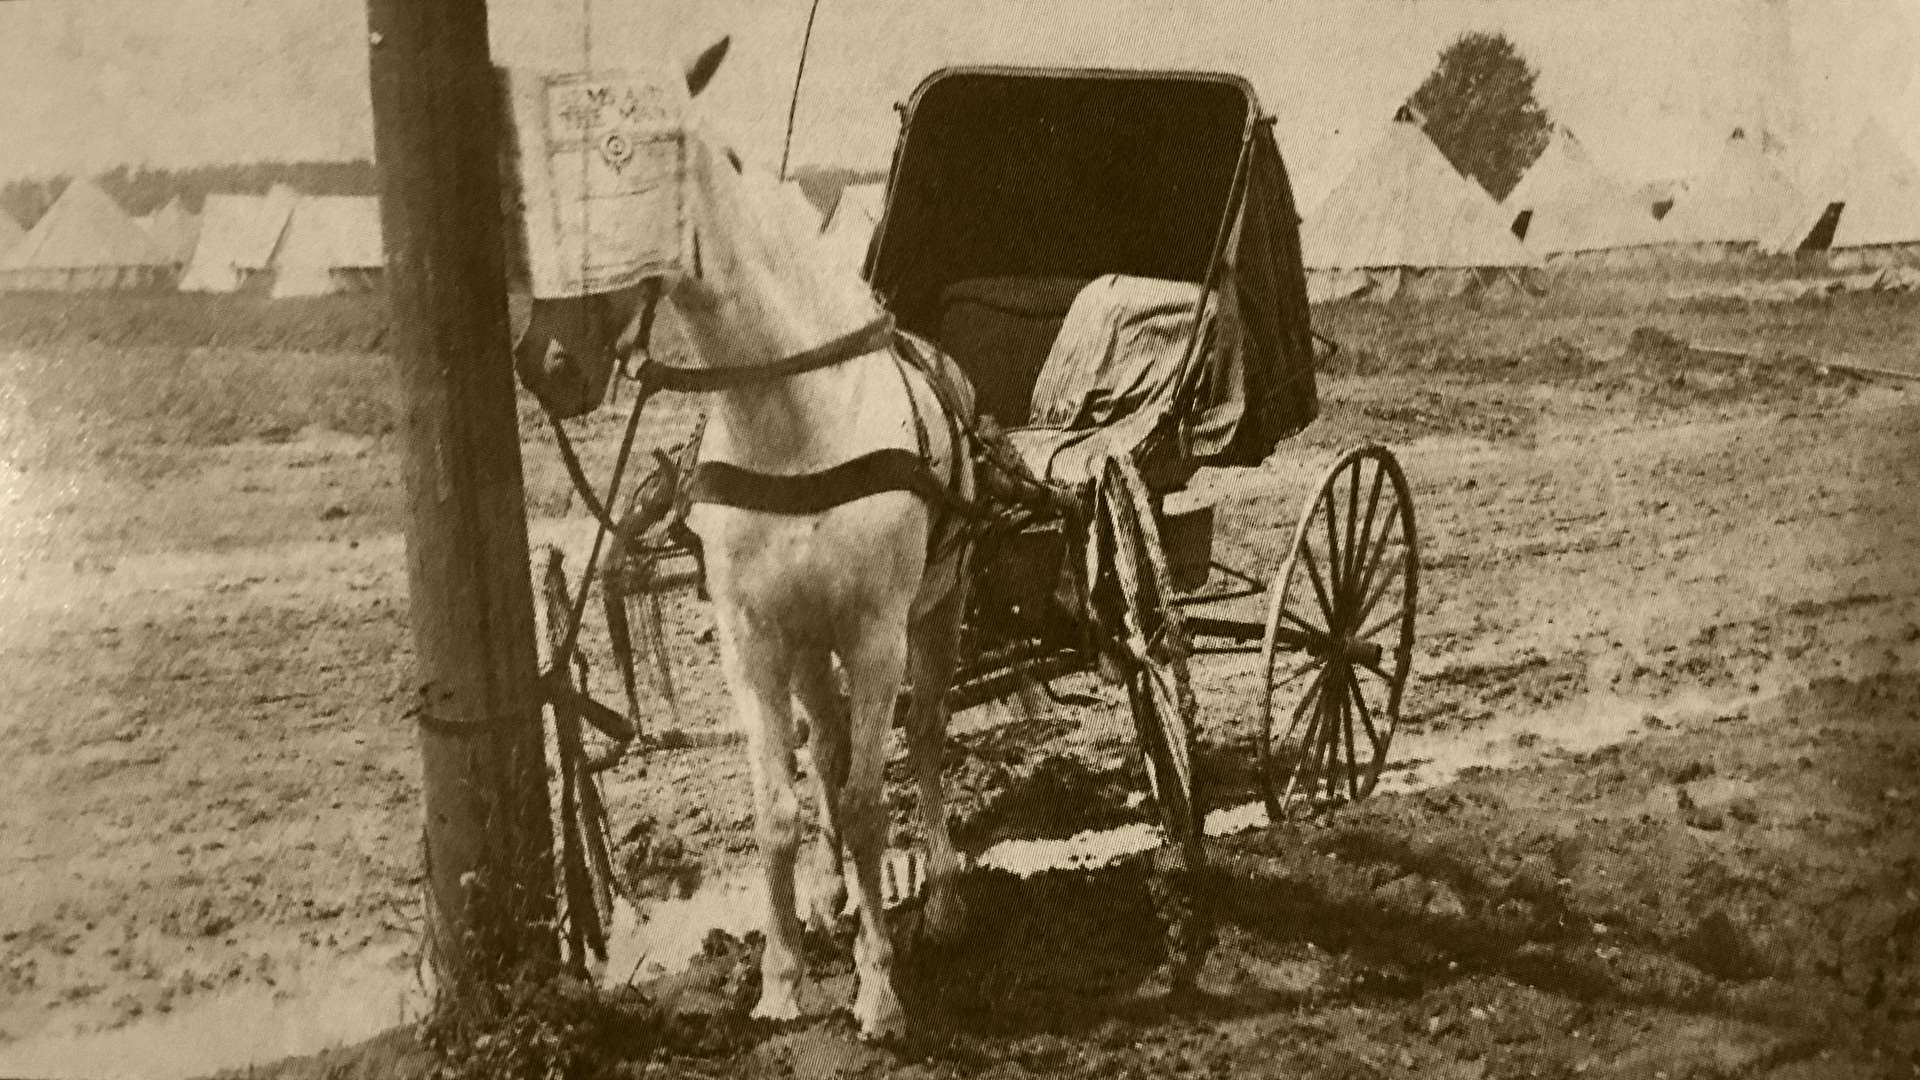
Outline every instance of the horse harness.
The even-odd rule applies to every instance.
[[[816,514],[870,495],[897,490],[915,493],[940,512],[931,546],[937,555],[962,535],[956,519],[975,515],[976,505],[964,495],[962,469],[971,430],[955,393],[928,354],[929,345],[895,326],[891,315],[883,314],[868,324],[819,346],[766,365],[731,368],[682,368],[653,360],[638,372],[643,388],[705,394],[777,380],[836,365],[883,349],[889,353],[905,388],[915,430],[917,449],[889,448],[869,452],[823,470],[799,474],[768,474],[723,462],[693,462],[682,496],[676,500],[676,517],[691,503],[709,503],[774,514]],[[909,367],[924,376],[942,412],[951,449],[945,478],[935,475],[928,424],[912,386]]]
[[[869,495],[898,490],[918,494],[937,512],[929,538],[929,565],[958,548],[1004,536],[1034,514],[1076,520],[1086,515],[1083,495],[1050,485],[1034,475],[995,424],[963,407],[946,371],[934,358],[935,347],[913,334],[896,328],[890,315],[883,314],[870,323],[815,348],[769,364],[745,368],[683,368],[650,359],[630,375],[640,384],[636,410],[658,389],[703,394],[787,377],[845,362],[882,349],[888,350],[907,390],[918,452],[899,448],[877,450],[820,471],[802,474],[766,474],[727,463],[698,461],[704,418],[675,453],[654,450],[655,471],[641,483],[624,518],[606,522],[613,540],[602,568],[609,590],[610,616],[622,596],[646,591],[655,560],[676,551],[690,553],[701,566],[696,581],[705,579],[700,539],[686,523],[692,504],[702,502],[778,514],[816,514]],[[910,368],[922,373],[944,416],[952,452],[944,480],[933,470],[928,425],[911,385]],[[963,454],[975,467],[973,496],[963,495]],[[563,457],[576,469],[562,437]],[[649,332],[642,319],[639,334]]]

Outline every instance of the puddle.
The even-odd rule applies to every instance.
[[[608,936],[608,959],[598,975],[602,986],[618,986],[683,969],[698,954],[707,936],[716,929],[739,937],[761,927],[763,901],[759,873],[738,871],[709,876],[691,896],[647,903],[643,914],[623,900],[617,900]]]
[[[216,996],[174,1013],[110,1031],[39,1036],[0,1046],[0,1074],[100,1078],[135,1077],[170,1080],[304,1054],[360,1040],[423,1015],[431,999],[411,974],[397,971],[390,955],[349,966],[319,967],[264,996],[256,989]],[[1395,740],[1394,757],[1403,764],[1381,779],[1380,792],[1415,792],[1447,783],[1469,767],[1507,767],[1559,754],[1582,753],[1654,734],[1644,719],[1652,712],[1675,724],[1695,717],[1727,715],[1759,700],[1759,696],[1732,699],[1696,695],[1650,701],[1596,696],[1525,716],[1497,717],[1466,731],[1404,733]],[[685,967],[714,929],[740,936],[760,927],[761,887],[757,869],[713,874],[687,898],[650,902],[641,910],[618,903],[609,940],[609,957],[597,975],[604,986],[647,979]],[[1153,849],[1160,841],[1156,826],[1139,823],[1057,839],[1002,840],[969,862],[1025,877],[1052,871],[1093,869]],[[1262,804],[1255,801],[1209,813],[1206,833],[1217,838],[1265,826],[1268,821]],[[887,878],[890,904],[914,893],[922,876],[917,852],[890,851]]]
[[[0,1046],[0,1075],[60,1078],[178,1080],[338,1047],[422,1017],[431,1000],[396,950],[349,964],[322,965],[281,981],[271,994],[256,987],[236,988],[204,997],[162,1016],[106,1031],[45,1033]]]

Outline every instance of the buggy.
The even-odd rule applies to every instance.
[[[1203,468],[1256,467],[1317,417],[1315,363],[1332,345],[1312,332],[1293,196],[1268,116],[1243,78],[1205,73],[953,67],[927,77],[904,106],[882,212],[863,261],[864,275],[901,329],[935,345],[955,361],[975,389],[986,512],[973,533],[975,572],[949,706],[958,711],[1067,674],[1097,671],[1125,687],[1166,852],[1189,870],[1200,866],[1210,798],[1206,762],[1244,753],[1269,819],[1369,794],[1385,766],[1411,661],[1419,563],[1413,506],[1404,472],[1387,448],[1367,443],[1339,453],[1307,495],[1287,547],[1268,574],[1230,567],[1213,558],[1214,507],[1190,485]],[[649,549],[638,534],[670,513],[673,463],[663,456],[606,568],[609,629],[625,663],[630,706],[638,711],[624,601],[698,579],[659,567],[662,558],[691,554],[684,532]],[[1201,755],[1190,666],[1211,653],[1258,654],[1260,692],[1250,732],[1209,732]],[[578,722],[586,719],[621,742],[634,738],[633,723],[564,684],[548,687],[560,718],[565,804],[601,816],[591,775],[614,757],[583,755]],[[569,893],[598,877],[594,909],[605,912],[609,860],[599,828],[566,831]],[[571,656],[584,599],[549,575],[554,656]]]

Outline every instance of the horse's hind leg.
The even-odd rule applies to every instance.
[[[895,703],[906,665],[905,612],[897,612],[894,618],[874,618],[861,628],[842,657],[847,667],[852,691],[849,769],[839,800],[845,840],[855,868],[854,883],[862,929],[854,947],[858,984],[853,1013],[864,1037],[875,1038],[904,1034],[905,1018],[891,981],[893,950],[887,932],[881,887],[881,872],[888,827],[884,787],[884,770]]]
[[[849,764],[849,720],[847,704],[833,680],[829,656],[822,652],[801,659],[796,669],[794,691],[807,714],[812,765],[820,808],[821,835],[803,908],[806,921],[817,930],[830,930],[846,907],[848,893],[843,869],[840,795],[846,781]]]
[[[942,770],[945,738],[949,719],[945,698],[955,665],[965,597],[964,589],[956,588],[911,628],[909,667],[913,696],[908,732],[909,750],[918,781],[919,810],[928,845],[928,894],[923,925],[934,942],[952,942],[962,932],[965,920],[964,907],[958,889],[961,864],[948,833]]]

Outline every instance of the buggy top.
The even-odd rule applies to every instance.
[[[1197,465],[1254,465],[1315,418],[1313,347],[1293,196],[1271,127],[1246,80],[1222,74],[955,66],[928,76],[904,108],[883,213],[866,257],[866,277],[904,328],[934,340],[954,356],[975,384],[981,409],[1008,429],[1050,432],[1041,472],[1069,445],[1123,429],[1124,442],[1157,488],[1176,487]],[[1055,344],[1085,346],[1063,373]]]

